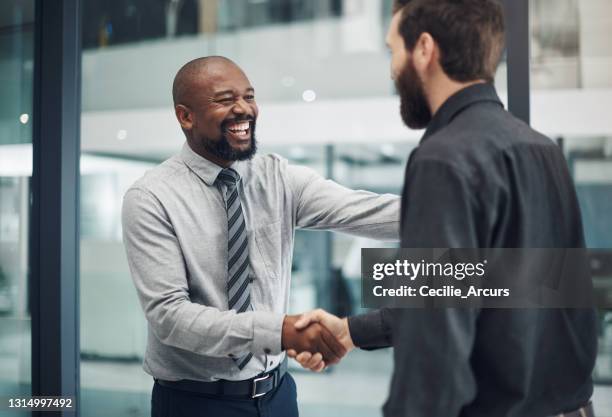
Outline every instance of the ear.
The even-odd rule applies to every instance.
[[[193,118],[192,113],[185,105],[180,104],[175,106],[175,114],[177,119],[183,130],[191,130],[193,126]]]
[[[422,33],[417,41],[413,50],[412,56],[415,68],[421,76],[431,69],[437,59],[437,45],[432,36],[428,32]]]

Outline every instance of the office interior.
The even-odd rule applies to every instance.
[[[255,88],[260,112],[256,131],[261,153],[276,152],[296,164],[305,164],[348,187],[400,194],[406,160],[423,132],[405,129],[399,116],[398,99],[389,76],[389,55],[383,43],[391,12],[392,0],[89,0],[80,2],[80,155],[76,324],[79,414],[90,417],[149,416],[152,379],[141,368],[146,338],[146,324],[130,277],[121,237],[120,213],[122,197],[127,188],[146,171],[178,151],[185,140],[174,117],[170,92],[173,77],[180,66],[195,57],[220,54],[235,60],[245,71]],[[579,197],[588,247],[593,249],[592,267],[598,297],[612,297],[612,105],[612,3],[608,0],[524,0],[528,5],[529,104],[531,124],[557,142],[566,155]],[[0,3],[0,269],[0,395],[31,395],[40,362],[40,348],[32,349],[35,330],[33,322],[32,233],[36,211],[32,209],[33,176],[37,159],[34,137],[37,106],[33,98],[36,86],[35,57],[40,55],[36,34],[41,1],[7,0]],[[360,247],[379,247],[381,243],[332,233],[297,231],[290,308],[293,314],[321,307],[343,316],[364,311],[360,305]],[[390,349],[373,352],[353,351],[342,363],[321,374],[309,373],[292,364],[291,370],[297,382],[300,411],[302,416],[378,416],[385,398],[393,365]],[[602,417],[612,417],[612,311],[600,310],[599,353],[594,373],[596,413]],[[502,99],[507,102],[510,65],[503,61],[495,81]]]

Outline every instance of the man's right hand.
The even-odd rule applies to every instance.
[[[334,335],[343,346],[347,353],[351,350],[356,348],[351,337],[347,318],[340,318],[321,309],[317,309],[312,311],[302,314],[299,319],[295,324],[296,329],[302,329],[315,323],[320,323]],[[314,353],[307,351],[302,351],[290,349],[286,352],[289,357],[293,358],[305,368],[316,372],[320,372],[328,365],[320,353]]]
[[[302,315],[296,315],[290,316],[288,315],[284,318],[282,330],[282,348],[285,350],[293,350],[299,352],[309,352],[313,354],[320,353],[327,365],[338,363],[343,356],[347,353],[347,349],[329,330],[320,323],[314,322],[306,327],[298,329],[295,324]]]

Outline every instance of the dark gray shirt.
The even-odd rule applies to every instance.
[[[467,309],[415,309],[378,311],[350,319],[351,333],[357,345],[379,347],[393,339],[395,366],[389,397],[384,407],[385,416],[435,417],[440,416],[547,416],[574,409],[587,403],[592,393],[591,373],[596,355],[596,318],[594,310],[544,309],[533,310]],[[402,202],[401,246],[423,248],[530,248],[584,248],[581,218],[574,187],[565,160],[557,145],[505,111],[493,87],[488,84],[479,84],[462,90],[447,100],[435,115],[420,144],[411,156],[406,171]]]
[[[295,229],[333,230],[382,240],[397,240],[399,229],[399,197],[391,195],[379,195],[364,191],[354,191],[322,177],[309,168],[288,164],[286,160],[276,155],[260,155],[249,161],[237,162],[231,166],[242,176],[238,188],[247,228],[253,311],[238,314],[228,308],[227,285],[227,216],[222,190],[214,183],[222,168],[200,156],[185,143],[181,152],[147,173],[130,188],[124,197],[123,212],[124,241],[133,280],[148,323],[148,342],[143,365],[146,372],[159,379],[172,380],[184,379],[208,381],[217,379],[244,380],[276,366],[284,357],[281,347],[281,327],[288,305]],[[249,350],[255,357],[240,371],[230,356],[240,356]]]

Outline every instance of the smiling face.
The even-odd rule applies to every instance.
[[[222,166],[229,166],[232,161],[250,159],[256,151],[255,129],[258,112],[254,90],[244,72],[230,60],[216,59],[182,75],[185,80],[179,84],[179,98],[175,97],[175,109],[176,115],[194,151]],[[181,77],[181,70],[176,78]]]

